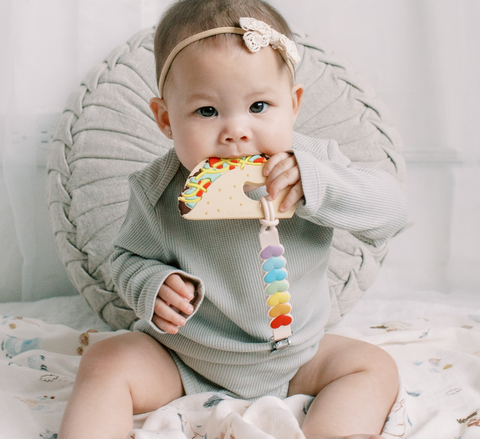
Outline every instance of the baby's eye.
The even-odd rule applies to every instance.
[[[216,116],[218,115],[217,111],[214,107],[206,106],[207,107],[202,107],[196,110],[196,113],[202,116],[203,117],[211,117]]]
[[[268,106],[269,105],[265,102],[260,101],[253,103],[250,107],[250,112],[255,113],[260,113],[266,110]]]

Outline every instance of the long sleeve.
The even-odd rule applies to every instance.
[[[203,297],[203,289],[200,279],[190,275],[177,267],[161,262],[166,260],[161,227],[154,209],[134,173],[130,178],[131,192],[129,204],[125,220],[117,237],[114,242],[115,248],[111,258],[112,274],[114,282],[120,295],[135,312],[138,318],[151,322],[154,312],[154,304],[159,288],[170,274],[176,273],[187,279],[191,280],[197,287],[198,298],[194,304],[195,310],[187,319],[191,318],[195,313]]]
[[[318,140],[295,133],[293,150],[300,169],[305,198],[304,204],[297,207],[297,215],[313,223],[324,226],[346,230],[365,242],[375,246],[380,246],[399,231],[405,224],[407,217],[407,210],[405,197],[399,185],[394,178],[384,171],[355,167],[349,159],[341,153],[336,142],[332,140]]]

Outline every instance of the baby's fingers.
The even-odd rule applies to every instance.
[[[283,161],[291,158],[292,154],[284,152],[283,152],[272,155],[265,164],[264,166],[263,173],[266,177],[268,177],[278,164]]]
[[[164,283],[168,287],[187,300],[190,301],[194,298],[195,288],[192,282],[184,280],[182,277],[177,274],[173,274],[168,276]]]
[[[286,196],[280,205],[279,209],[283,212],[288,210],[298,202],[304,195],[302,184],[303,183],[299,182],[293,186],[287,194]]]
[[[171,334],[175,334],[178,333],[179,328],[177,327],[184,325],[176,325],[155,314],[152,319],[152,321],[159,329],[163,331]]]
[[[286,162],[282,162],[272,171],[267,179],[266,187],[268,194],[268,198],[273,201],[278,195],[279,192],[289,186],[293,186],[300,182],[300,174],[299,170],[297,166],[287,167],[282,165]]]
[[[188,297],[181,296],[177,291],[172,288],[165,282],[161,287],[158,293],[157,300],[159,299],[162,301],[176,313],[181,312],[189,316],[193,311],[193,306],[191,305]],[[192,295],[193,298],[193,292]]]
[[[171,323],[176,326],[184,326],[186,322],[185,317],[180,314],[177,309],[176,309],[159,297],[157,297],[155,301],[154,310],[155,315],[166,321]]]

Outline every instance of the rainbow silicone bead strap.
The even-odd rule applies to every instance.
[[[265,214],[265,219],[260,220],[262,225],[259,236],[261,246],[260,257],[262,260],[262,269],[264,273],[265,291],[267,296],[268,314],[270,321],[270,326],[273,332],[272,340],[272,346],[273,350],[281,349],[290,345],[291,325],[293,319],[291,315],[292,306],[289,302],[290,298],[288,291],[289,285],[287,279],[286,261],[283,256],[284,252],[284,248],[279,241],[278,231],[275,226],[278,224],[279,220],[275,218],[274,209],[271,202],[262,197],[260,200]]]

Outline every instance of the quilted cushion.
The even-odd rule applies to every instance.
[[[48,161],[48,203],[56,241],[60,255],[72,282],[93,309],[114,328],[129,328],[137,317],[118,295],[113,284],[108,259],[113,250],[112,242],[122,223],[126,212],[129,194],[127,177],[167,151],[173,145],[159,131],[149,109],[149,98],[158,94],[155,82],[153,47],[154,28],[140,32],[110,53],[104,62],[92,68],[78,88],[70,95],[56,129]],[[304,35],[298,34],[297,39],[302,60],[297,66],[297,80],[305,85],[306,90],[295,130],[311,136],[336,139],[345,155],[360,166],[383,169],[392,174],[402,183],[404,178],[404,161],[401,155],[401,143],[397,131],[391,126],[386,109],[377,99],[372,89],[339,58]],[[336,230],[334,237],[328,276],[332,299],[332,322],[336,321],[352,307],[374,280],[387,249],[376,249],[361,242],[348,233]]]

